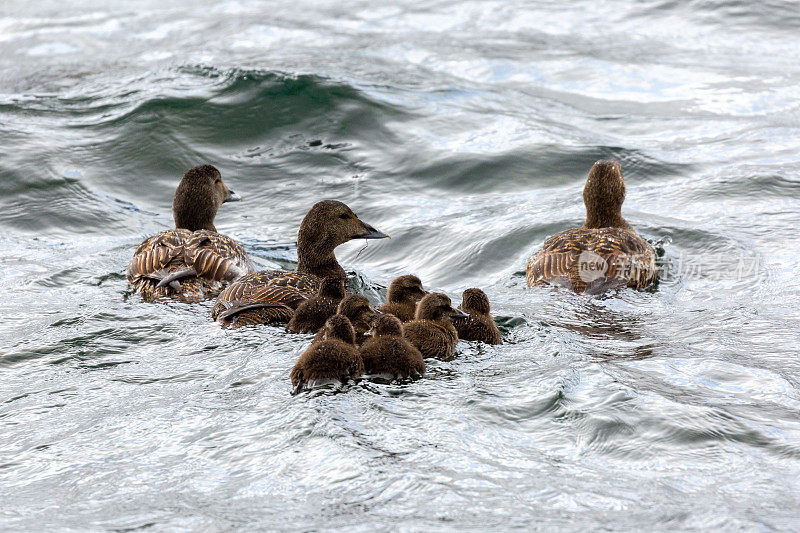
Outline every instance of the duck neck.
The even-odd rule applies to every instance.
[[[609,227],[619,228],[628,230],[632,229],[626,220],[622,217],[620,208],[608,210],[599,209],[595,207],[594,209],[587,209],[587,216],[583,228],[590,229],[608,228]]]
[[[333,252],[320,256],[303,249],[298,242],[298,261],[297,270],[298,272],[310,274],[319,278],[332,277],[346,278],[345,272],[337,260]]]

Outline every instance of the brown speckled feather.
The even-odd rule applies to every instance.
[[[219,293],[225,285],[250,271],[251,267],[244,249],[230,237],[206,230],[191,231],[184,229],[170,229],[146,239],[136,250],[126,273],[129,281],[144,299],[150,301],[161,298],[167,298],[192,302],[207,299]],[[157,287],[162,280],[173,282]]]
[[[448,322],[425,320],[415,320],[404,325],[403,332],[404,337],[415,347],[421,352],[424,358],[430,358],[447,359],[453,355],[458,338],[457,332],[452,324]]]
[[[499,330],[490,315],[482,315],[470,313],[468,317],[462,318],[453,318],[452,322],[458,333],[459,339],[470,341],[478,341],[493,345],[502,344],[502,339]]]
[[[528,286],[552,283],[567,286],[578,292],[599,292],[608,288],[625,286],[637,289],[645,288],[654,282],[658,276],[654,249],[645,240],[629,230],[610,227],[608,228],[576,228],[559,233],[549,238],[540,250],[529,260],[526,276]],[[590,263],[593,258],[602,258],[601,270],[592,269]]]
[[[316,293],[319,287],[319,282],[314,276],[294,272],[272,271],[261,271],[246,275],[230,285],[220,294],[212,311],[212,318],[217,319],[225,311],[228,315],[222,319],[223,325],[234,327],[270,323],[287,323],[292,318],[293,312],[298,306]],[[251,309],[252,304],[280,304],[280,306]],[[240,314],[237,309],[243,309]]]

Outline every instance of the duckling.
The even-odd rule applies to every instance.
[[[147,239],[138,246],[126,273],[129,282],[145,301],[167,298],[188,302],[196,302],[215,296],[230,282],[252,271],[252,266],[242,246],[230,237],[218,233],[214,225],[214,218],[221,204],[231,201],[240,201],[239,197],[224,184],[218,169],[210,165],[200,165],[192,168],[185,173],[175,192],[172,207],[175,229],[163,231]]]
[[[454,318],[453,323],[458,333],[459,339],[470,341],[479,341],[492,345],[503,344],[499,330],[490,313],[490,304],[487,296],[480,288],[469,288],[462,293],[462,303],[458,308],[469,315],[465,318]]]
[[[368,299],[363,296],[354,294],[351,294],[344,297],[339,303],[336,313],[345,316],[349,319],[355,330],[355,343],[359,345],[363,344],[368,338],[365,333],[372,328],[377,315],[375,311],[371,306]],[[318,332],[315,338],[315,342],[322,339],[322,333]]]
[[[399,377],[406,378],[416,375],[422,375],[426,369],[421,352],[403,337],[403,326],[397,317],[390,314],[384,314],[376,320],[372,336],[361,346],[360,351],[366,373],[375,374],[386,374],[391,380]]]
[[[531,257],[528,263],[526,274],[527,285],[556,284],[566,286],[578,293],[594,294],[625,286],[636,289],[646,288],[658,279],[655,251],[646,240],[639,236],[622,216],[621,209],[627,191],[619,162],[608,160],[602,160],[595,163],[589,172],[583,193],[587,215],[583,226],[561,232],[546,240],[541,250]]]
[[[325,200],[314,204],[301,223],[297,238],[298,264],[295,271],[261,271],[248,274],[230,285],[219,296],[212,311],[212,317],[225,325],[233,322],[233,317],[239,315],[233,326],[275,322],[288,322],[297,306],[317,292],[322,279],[329,276],[345,278],[345,273],[334,255],[334,249],[341,244],[353,239],[382,239],[388,236],[360,220],[348,206],[341,202],[333,200]]]
[[[329,318],[321,331],[323,337],[319,342],[315,342],[302,354],[291,372],[290,377],[296,393],[304,389],[338,381],[343,382],[360,377],[364,371],[363,362],[354,343],[355,339],[355,332],[349,320],[345,316],[337,314]]]
[[[442,293],[430,293],[422,299],[417,307],[415,320],[405,324],[403,330],[405,338],[422,353],[425,358],[446,358],[452,355],[458,340],[458,334],[451,321],[451,317],[460,317],[464,318],[468,316],[461,311],[453,308],[449,297]]]
[[[387,294],[387,303],[378,308],[378,311],[394,315],[403,322],[408,322],[414,319],[417,304],[427,293],[423,288],[420,280],[417,276],[411,275],[404,275],[396,278],[391,282]]]
[[[345,295],[345,279],[338,277],[327,277],[322,280],[317,295],[300,304],[294,312],[292,317],[288,324],[288,329],[295,333],[315,333],[323,327],[328,318],[336,314],[338,304]]]

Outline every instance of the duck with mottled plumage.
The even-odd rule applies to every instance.
[[[360,220],[348,206],[341,202],[333,200],[324,200],[314,205],[307,214],[300,225],[297,242],[298,264],[295,271],[260,271],[246,275],[229,286],[220,294],[212,311],[212,317],[226,325],[238,326],[271,323],[285,323],[290,320],[295,309],[304,301],[316,293],[323,278],[330,276],[345,278],[345,273],[334,255],[334,248],[352,239],[382,239],[388,236]]]
[[[531,257],[527,266],[526,277],[528,286],[547,284],[563,285],[579,293],[594,294],[621,287],[640,289],[646,288],[658,279],[655,251],[647,241],[638,235],[620,213],[626,194],[625,182],[618,161],[602,160],[594,164],[587,178],[583,193],[587,214],[583,226],[561,232],[546,240],[541,250]]]
[[[419,350],[403,337],[403,326],[401,322],[395,315],[386,314],[381,316],[376,320],[372,335],[360,348],[360,352],[364,365],[366,373],[381,375],[391,379],[421,376],[425,371],[425,366],[422,355]]]
[[[380,312],[394,315],[403,322],[409,322],[414,319],[417,304],[421,298],[428,293],[423,289],[421,281],[417,276],[411,275],[404,275],[396,278],[391,282],[387,294],[387,303],[377,308]]]
[[[318,386],[332,383],[345,382],[349,379],[356,379],[364,373],[364,365],[355,343],[355,332],[350,322],[345,316],[337,314],[327,320],[322,330],[322,340],[313,343],[299,358],[290,375],[295,393]]]
[[[458,338],[457,332],[452,323],[452,318],[467,317],[465,313],[452,307],[450,298],[442,293],[430,293],[421,300],[417,307],[415,320],[404,325],[403,330],[405,338],[422,353],[425,358],[435,358],[444,359],[449,357],[453,354]]]
[[[490,304],[487,296],[481,289],[471,288],[464,291],[459,309],[468,314],[468,317],[453,318],[453,324],[457,331],[459,339],[470,341],[478,341],[493,345],[502,344],[500,332],[490,313]]]
[[[322,280],[318,293],[298,306],[288,324],[288,329],[295,333],[316,333],[323,327],[328,318],[336,314],[338,305],[345,295],[345,279],[331,275]]]
[[[200,165],[186,172],[176,190],[173,201],[173,213],[176,229],[163,231],[145,240],[136,250],[126,273],[127,279],[144,300],[171,299],[189,302],[201,301],[217,295],[226,285],[251,271],[252,266],[242,246],[231,238],[217,232],[214,221],[218,208],[225,202],[241,200],[223,182],[219,171],[210,165]]]

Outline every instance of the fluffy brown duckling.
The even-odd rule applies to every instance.
[[[417,304],[427,293],[423,288],[420,280],[417,276],[411,275],[404,275],[396,278],[391,282],[387,294],[387,303],[378,308],[380,312],[394,315],[403,322],[408,322],[414,319]]]
[[[599,293],[607,290],[626,286],[636,289],[646,288],[659,277],[655,251],[646,240],[639,236],[622,216],[621,207],[625,198],[626,188],[620,165],[617,161],[602,160],[595,163],[589,173],[583,192],[583,197],[587,215],[583,226],[561,232],[546,240],[541,250],[531,257],[527,266],[526,277],[528,286],[547,284],[563,285],[579,293]]]
[[[458,334],[450,318],[457,317],[467,317],[465,313],[452,307],[450,298],[442,293],[431,293],[422,298],[417,307],[415,320],[405,324],[403,329],[405,338],[422,353],[425,358],[447,358],[452,355],[458,340]]]
[[[378,315],[371,306],[369,300],[362,295],[351,294],[344,297],[339,303],[336,313],[345,316],[349,319],[355,330],[355,341],[357,345],[363,344],[368,338],[365,333],[372,328]],[[318,332],[315,338],[315,342],[322,338],[322,332]]]
[[[329,318],[321,331],[322,339],[314,343],[302,354],[291,372],[290,377],[296,393],[304,389],[331,383],[342,382],[360,377],[364,371],[363,362],[355,344],[355,332],[350,322],[345,316],[337,314]]]
[[[172,209],[176,229],[163,231],[149,238],[139,245],[127,270],[127,279],[146,302],[166,298],[190,302],[200,301],[215,296],[230,282],[239,278],[253,269],[243,247],[230,237],[218,233],[213,223],[218,209],[224,203],[241,199],[224,184],[219,171],[211,165],[201,165],[188,170],[182,178],[175,192]]]
[[[469,288],[462,293],[462,303],[458,308],[469,315],[463,318],[454,318],[453,323],[458,333],[459,339],[470,341],[479,341],[492,345],[502,344],[500,332],[490,313],[490,304],[487,296],[480,288]]]
[[[327,277],[322,280],[319,290],[315,296],[300,304],[294,312],[292,317],[288,324],[288,329],[295,333],[315,333],[323,327],[328,318],[336,314],[338,305],[345,295],[345,279],[338,277]]]
[[[422,375],[426,369],[421,352],[403,337],[403,326],[398,318],[390,314],[381,315],[376,321],[371,337],[365,341],[360,350],[366,373],[386,375],[390,379]]]
[[[232,284],[220,294],[212,311],[212,317],[232,326],[280,322],[289,322],[294,310],[304,301],[316,293],[323,278],[331,276],[345,278],[345,273],[334,255],[334,248],[352,239],[382,239],[388,236],[360,220],[348,206],[341,202],[333,200],[325,200],[313,205],[301,223],[297,240],[298,263],[296,271],[261,271],[246,275]]]

